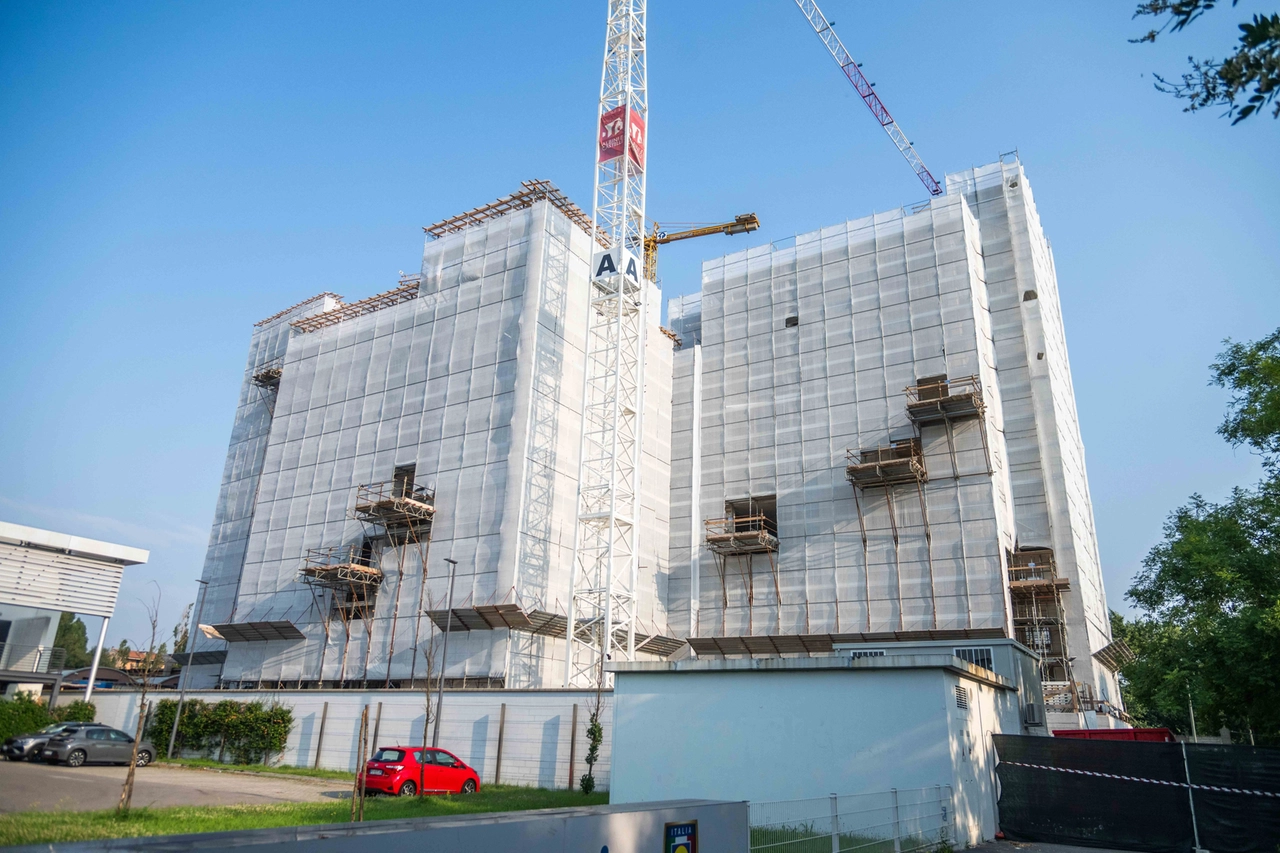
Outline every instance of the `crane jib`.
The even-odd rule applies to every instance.
[[[943,191],[887,109],[848,52],[816,3],[811,0],[795,0],[797,6],[852,85],[931,195],[940,195]]]

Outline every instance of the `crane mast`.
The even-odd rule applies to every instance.
[[[645,154],[647,138],[646,0],[610,0],[598,115],[592,228],[603,248],[594,255],[591,268],[574,554],[566,636],[565,686],[596,686],[606,683],[605,660],[634,660],[639,535],[642,416],[644,405],[644,360],[650,283],[643,276],[645,197]]]
[[[814,0],[795,0],[796,4],[864,102],[932,196],[940,195],[943,189],[929,171],[906,136],[891,115],[843,44]]]

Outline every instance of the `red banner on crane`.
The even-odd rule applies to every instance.
[[[599,162],[604,162],[623,156],[624,140],[628,133],[628,123],[626,117],[629,110],[629,138],[626,147],[632,162],[640,169],[644,169],[646,131],[643,118],[634,110],[630,109],[624,105],[614,108],[601,117],[599,141]]]

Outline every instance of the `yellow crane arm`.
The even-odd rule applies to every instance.
[[[657,247],[663,244],[715,234],[723,234],[730,235],[746,233],[757,230],[761,225],[756,213],[737,215],[733,221],[670,233],[659,230],[658,223],[654,222],[654,231],[644,237],[644,252],[645,278],[650,281],[656,281]]]

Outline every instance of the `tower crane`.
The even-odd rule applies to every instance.
[[[732,235],[753,232],[761,226],[756,213],[737,215],[733,221],[717,224],[709,224],[686,230],[672,232],[663,230],[657,221],[653,222],[653,230],[644,237],[644,276],[649,281],[657,281],[658,246],[678,241],[716,234]],[[699,223],[669,223],[668,227],[675,225],[693,225]]]
[[[609,0],[597,130],[592,230],[602,248],[593,255],[590,275],[576,519],[566,631],[565,685],[602,686],[606,681],[605,660],[634,660],[640,505],[641,439],[643,433],[645,337],[652,283],[644,277],[641,254],[644,246],[647,123],[646,0]]]
[[[929,171],[904,133],[900,128],[874,90],[874,84],[867,81],[861,70],[861,64],[855,62],[814,0],[795,0],[796,4],[864,102],[932,196],[940,195],[944,190]]]

